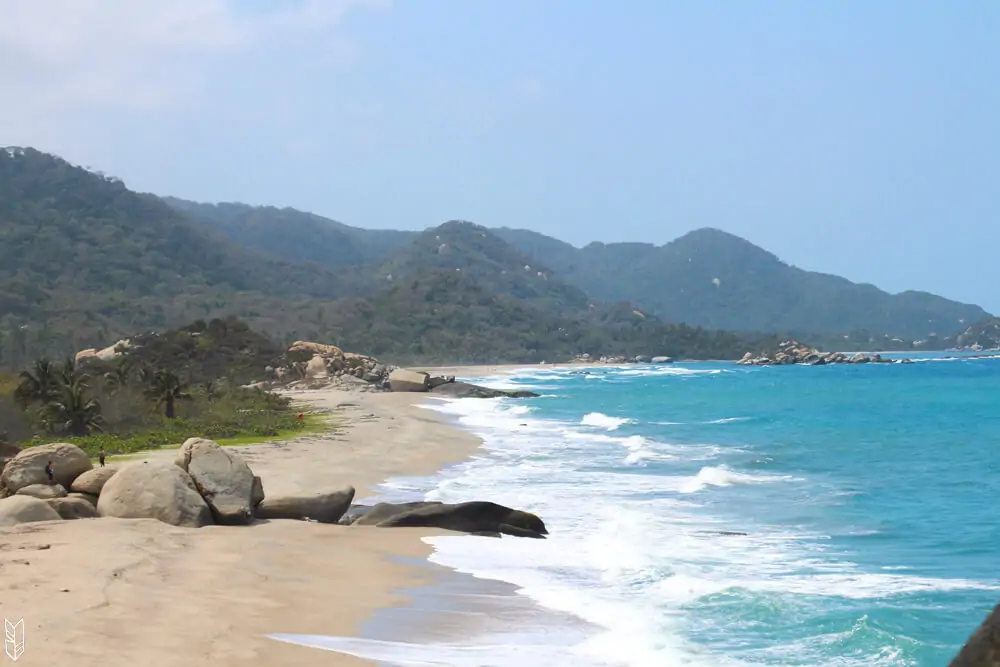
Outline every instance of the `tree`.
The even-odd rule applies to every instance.
[[[117,362],[112,369],[104,374],[104,380],[106,385],[112,393],[116,393],[127,386],[131,376],[132,366],[127,357],[122,356]]]
[[[76,376],[68,382],[61,383],[56,393],[50,398],[45,406],[45,412],[51,425],[65,431],[74,436],[86,436],[91,430],[103,430],[102,406],[99,401],[88,394],[86,381],[84,377]]]
[[[20,380],[14,395],[19,405],[24,409],[35,403],[46,403],[58,390],[60,378],[60,372],[58,366],[46,358],[40,358],[34,362],[31,369],[22,371],[19,376]]]
[[[156,401],[157,406],[163,405],[166,418],[171,419],[176,418],[176,402],[180,400],[191,400],[191,396],[187,392],[187,387],[175,373],[165,369],[160,369],[148,375],[149,379],[149,386],[146,392],[147,397]]]

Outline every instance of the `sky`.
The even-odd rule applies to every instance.
[[[1000,3],[989,0],[950,3],[915,0],[840,1],[499,0],[5,0],[0,23],[0,145],[31,146],[121,178],[133,189],[203,201],[232,201],[299,208],[364,228],[424,229],[451,219],[531,229],[574,243],[640,241],[662,244],[692,229],[711,226],[742,236],[799,267],[833,273],[890,290],[923,289],[1000,311],[1000,38]]]

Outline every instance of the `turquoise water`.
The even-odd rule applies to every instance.
[[[593,368],[588,376],[530,368],[513,377],[489,379],[496,385],[533,387],[545,397],[528,401],[458,401],[438,407],[485,437],[489,455],[451,471],[427,497],[451,501],[483,497],[534,510],[547,519],[554,536],[543,543],[503,539],[503,548],[464,538],[436,539],[438,561],[473,573],[512,581],[540,603],[574,613],[606,630],[576,653],[594,664],[653,665],[864,665],[944,667],[1000,597],[1000,453],[1000,359],[972,359],[878,366],[748,368],[727,364]]]
[[[512,376],[481,379],[492,386],[533,388],[543,396],[528,400],[453,399],[432,405],[484,439],[482,454],[431,478],[393,480],[383,488],[388,500],[435,499],[450,502],[486,499],[539,513],[552,531],[548,540],[435,537],[433,561],[476,576],[515,583],[520,594],[575,621],[553,629],[528,615],[501,634],[448,643],[408,643],[392,636],[371,640],[326,637],[296,638],[296,642],[374,659],[386,665],[449,665],[453,667],[736,667],[759,666],[860,667],[945,667],[1000,597],[1000,359],[927,360],[905,365],[750,368],[728,364],[592,367],[585,376],[565,369],[526,368]]]

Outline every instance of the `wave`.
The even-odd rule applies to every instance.
[[[615,430],[625,424],[632,423],[632,420],[625,418],[612,417],[599,412],[592,412],[587,414],[581,419],[580,424],[584,426],[589,426],[599,428],[603,428],[607,430]]]
[[[737,484],[753,484],[783,481],[796,481],[795,477],[780,475],[756,475],[732,471],[724,466],[709,466],[701,468],[695,476],[683,479],[677,487],[678,492],[687,494],[695,493],[711,486],[720,487],[731,486]]]

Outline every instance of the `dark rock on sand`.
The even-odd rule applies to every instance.
[[[481,398],[496,398],[500,397],[517,398],[525,398],[538,397],[539,394],[524,390],[505,390],[488,388],[468,383],[456,381],[440,385],[432,389],[430,393],[445,395],[457,398],[466,398],[470,397]]]
[[[435,504],[414,509],[386,519],[376,524],[379,527],[433,527],[465,533],[499,533],[507,535],[540,539],[545,537],[548,533],[543,521],[536,515],[502,506],[491,502],[474,501],[457,504]]]
[[[999,604],[974,632],[959,653],[947,667],[1000,667],[1000,606]]]
[[[353,521],[353,525],[365,525],[374,526],[390,518],[418,509],[431,506],[440,506],[442,503],[435,501],[417,501],[405,503],[379,503],[365,511],[360,511]]]
[[[344,489],[332,492],[307,496],[281,497],[266,497],[257,508],[256,513],[257,518],[270,519],[312,520],[321,523],[336,524],[350,507],[355,494],[355,488],[349,486]]]

